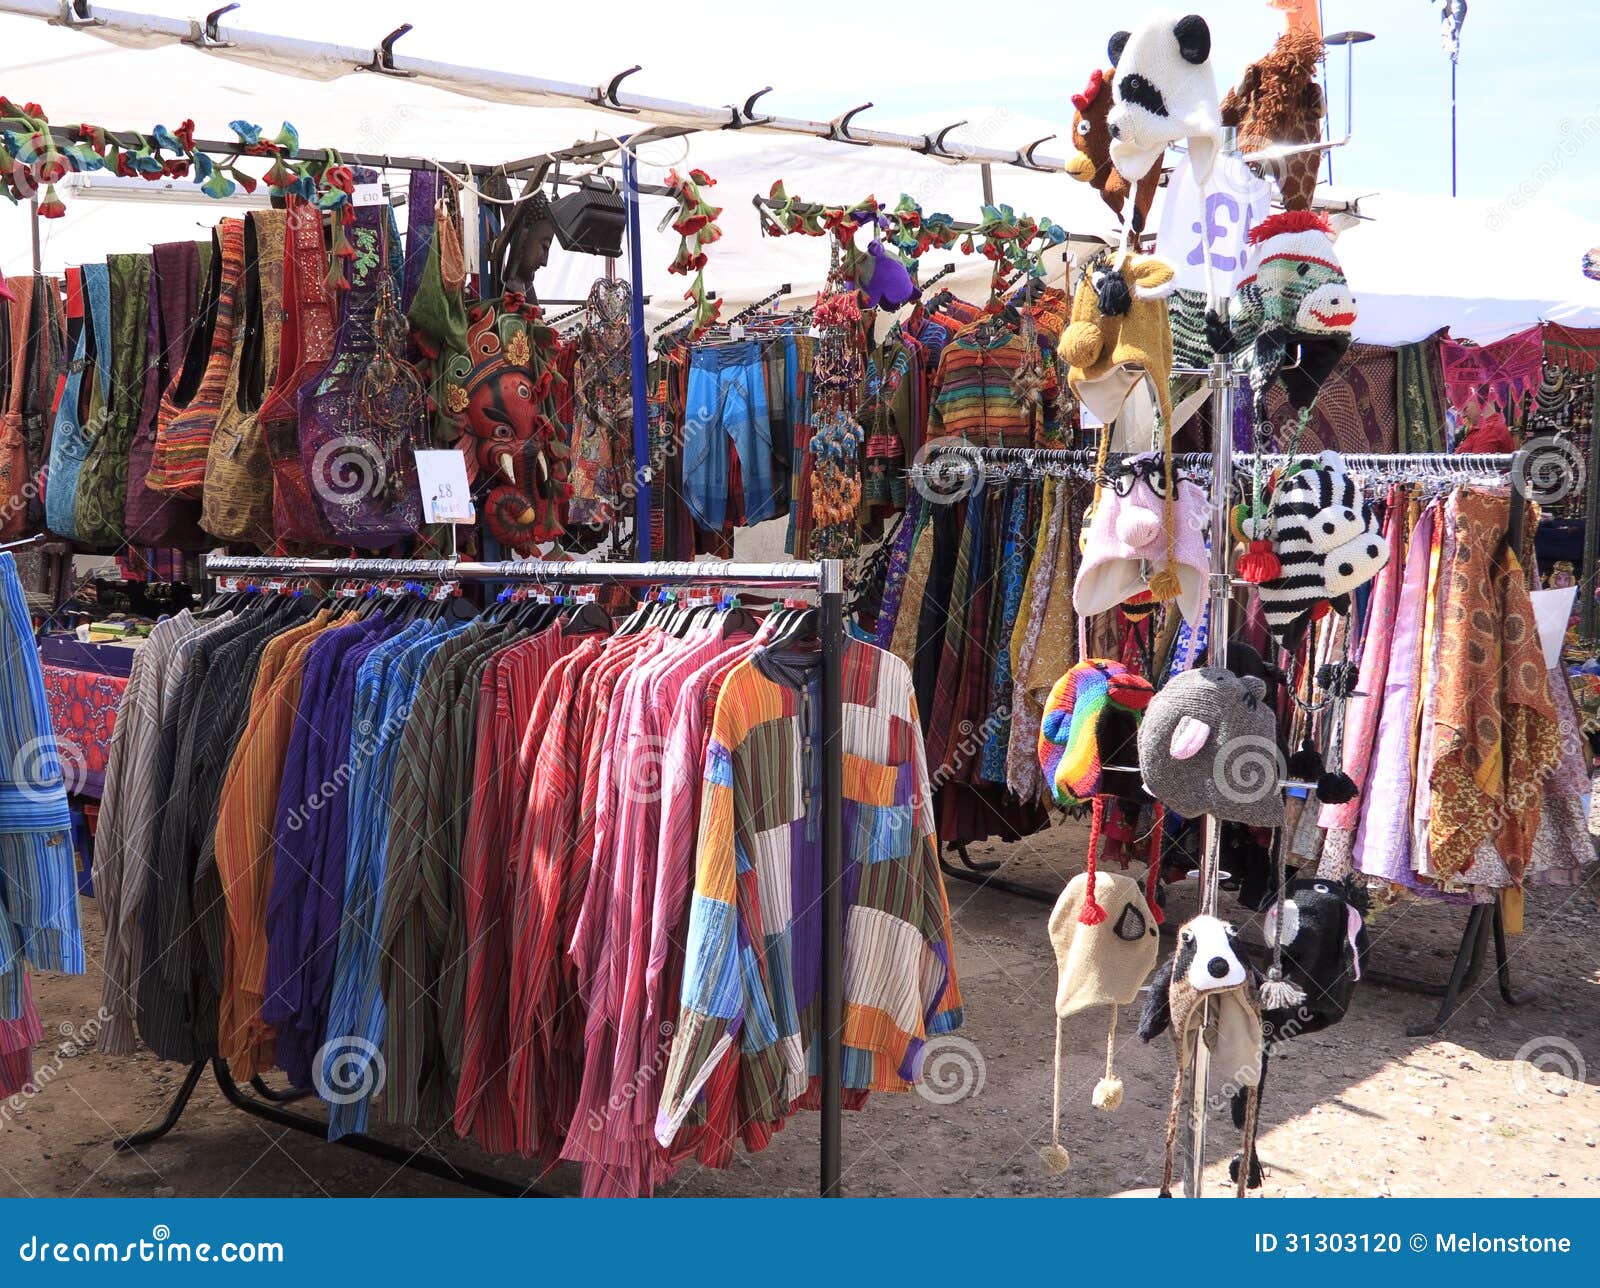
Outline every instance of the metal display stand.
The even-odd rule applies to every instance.
[[[332,559],[211,555],[206,558],[205,574],[520,584],[607,584],[634,587],[673,586],[755,587],[809,589],[818,592],[821,618],[822,975],[821,1126],[819,1193],[823,1198],[842,1195],[843,956],[843,796],[842,665],[845,648],[843,564],[837,560],[766,564],[703,562],[622,563],[510,561],[497,563],[379,558]],[[137,1148],[163,1138],[176,1127],[208,1065],[227,1102],[246,1113],[291,1130],[326,1140],[327,1122],[281,1107],[309,1093],[274,1091],[258,1078],[251,1080],[254,1097],[240,1088],[223,1059],[208,1056],[193,1063],[161,1123],[148,1130],[115,1140],[116,1150]],[[494,1196],[546,1196],[529,1186],[453,1164],[446,1159],[354,1132],[333,1143]]]

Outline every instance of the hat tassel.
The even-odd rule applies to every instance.
[[[1056,1021],[1053,1100],[1052,1109],[1051,1142],[1039,1150],[1040,1161],[1047,1172],[1053,1175],[1065,1174],[1070,1165],[1070,1154],[1060,1139],[1061,1093],[1062,1069],[1062,1032],[1063,1020],[1058,1016]]]
[[[1114,1075],[1114,1056],[1118,1014],[1116,1006],[1112,1006],[1107,1040],[1105,1074],[1097,1083],[1092,1093],[1092,1105],[1107,1112],[1114,1112],[1122,1103],[1124,1095],[1124,1085],[1121,1079]]]
[[[1079,914],[1079,923],[1086,925],[1096,925],[1105,921],[1108,914],[1096,897],[1097,875],[1097,855],[1100,842],[1104,810],[1104,797],[1096,796],[1092,803],[1086,872],[1086,886],[1084,902]]]

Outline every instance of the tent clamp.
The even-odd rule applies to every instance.
[[[225,15],[241,7],[240,3],[231,3],[210,11],[203,20],[190,20],[191,35],[182,42],[198,49],[212,49],[233,48],[234,42],[221,39],[220,34],[220,19]]]
[[[731,120],[725,129],[737,130],[760,125],[773,119],[770,115],[757,115],[755,105],[760,98],[772,91],[773,86],[767,86],[755,92],[746,99],[742,107],[734,104],[728,105],[731,115]]]
[[[413,29],[413,24],[404,23],[385,36],[374,51],[371,62],[363,65],[362,69],[398,78],[416,78],[417,72],[398,68],[394,60],[394,44]]]
[[[1039,164],[1035,157],[1035,152],[1041,145],[1054,139],[1059,136],[1052,134],[1039,139],[1019,150],[1014,164],[1022,168],[1039,172],[1055,172],[1054,168]]]
[[[83,29],[106,25],[104,20],[94,16],[92,6],[89,0],[62,0],[59,15],[54,23],[72,29]]]
[[[951,152],[945,143],[950,132],[969,124],[965,119],[943,127],[935,134],[924,136],[924,144],[920,150],[923,154],[942,159],[963,160],[962,154]]]
[[[831,141],[846,143],[858,146],[870,146],[867,142],[853,136],[851,129],[853,119],[860,113],[873,107],[873,103],[869,101],[851,109],[828,122],[829,129],[826,137]]]
[[[618,73],[604,87],[596,87],[594,96],[590,101],[595,106],[635,115],[639,114],[640,109],[624,105],[619,99],[618,95],[621,84],[624,79],[642,70],[642,65],[637,64]]]

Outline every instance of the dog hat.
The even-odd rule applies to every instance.
[[[1170,1197],[1175,1142],[1193,1031],[1205,1015],[1206,1025],[1199,1038],[1206,1042],[1218,1081],[1243,1089],[1246,1095],[1242,1157],[1252,1159],[1263,1058],[1262,1017],[1255,976],[1238,943],[1233,926],[1203,913],[1180,927],[1176,950],[1152,980],[1138,1034],[1146,1043],[1170,1026],[1178,1063],[1170,1105],[1161,1196]],[[1250,1169],[1239,1168],[1237,1196],[1243,1197]]]
[[[1111,160],[1123,176],[1135,184],[1157,165],[1167,145],[1186,140],[1196,181],[1202,184],[1208,179],[1221,143],[1220,107],[1210,61],[1211,35],[1206,21],[1198,15],[1163,11],[1151,15],[1134,32],[1118,31],[1111,39],[1108,52],[1115,69],[1112,106],[1108,118]]]
[[[1287,647],[1295,645],[1308,625],[1332,607],[1341,613],[1348,610],[1349,594],[1376,576],[1389,559],[1390,550],[1371,505],[1337,453],[1325,451],[1315,458],[1304,458],[1275,483],[1268,512],[1269,539],[1278,574],[1260,582],[1258,589],[1268,630]]]
[[[1052,1174],[1065,1171],[1071,1160],[1060,1138],[1063,1021],[1089,1007],[1106,1006],[1110,1011],[1105,1073],[1092,1092],[1091,1104],[1110,1113],[1120,1106],[1124,1087],[1113,1071],[1118,1006],[1132,1002],[1155,965],[1159,947],[1158,923],[1137,884],[1126,876],[1104,872],[1078,874],[1065,888],[1049,917],[1048,930],[1058,969],[1058,987],[1056,997],[1055,1068],[1051,1143],[1040,1151],[1041,1161]],[[1081,912],[1087,903],[1105,908],[1109,915],[1097,922],[1084,922]]]
[[[1285,767],[1272,710],[1263,702],[1265,682],[1257,677],[1242,678],[1222,667],[1206,667],[1180,673],[1159,690],[1147,708],[1139,733],[1140,766],[1146,787],[1169,808],[1191,819],[1207,813],[1218,819],[1263,827],[1282,827],[1285,817],[1281,780]]]
[[[1090,616],[1151,597],[1151,574],[1168,554],[1167,536],[1172,533],[1171,556],[1178,583],[1176,600],[1185,619],[1194,627],[1203,616],[1209,564],[1204,531],[1209,511],[1202,489],[1191,480],[1178,480],[1175,500],[1165,491],[1166,471],[1162,454],[1151,453],[1122,461],[1116,479],[1098,488],[1082,539],[1082,555],[1074,585],[1073,603],[1079,615]]]

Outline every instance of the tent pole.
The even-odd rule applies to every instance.
[[[644,318],[642,223],[640,209],[641,194],[638,179],[637,159],[632,149],[624,146],[622,151],[630,277],[632,284],[630,304],[631,396],[632,433],[634,461],[635,539],[635,559],[648,561],[652,556],[650,453],[649,449],[647,384],[648,378],[646,349],[648,338]]]

